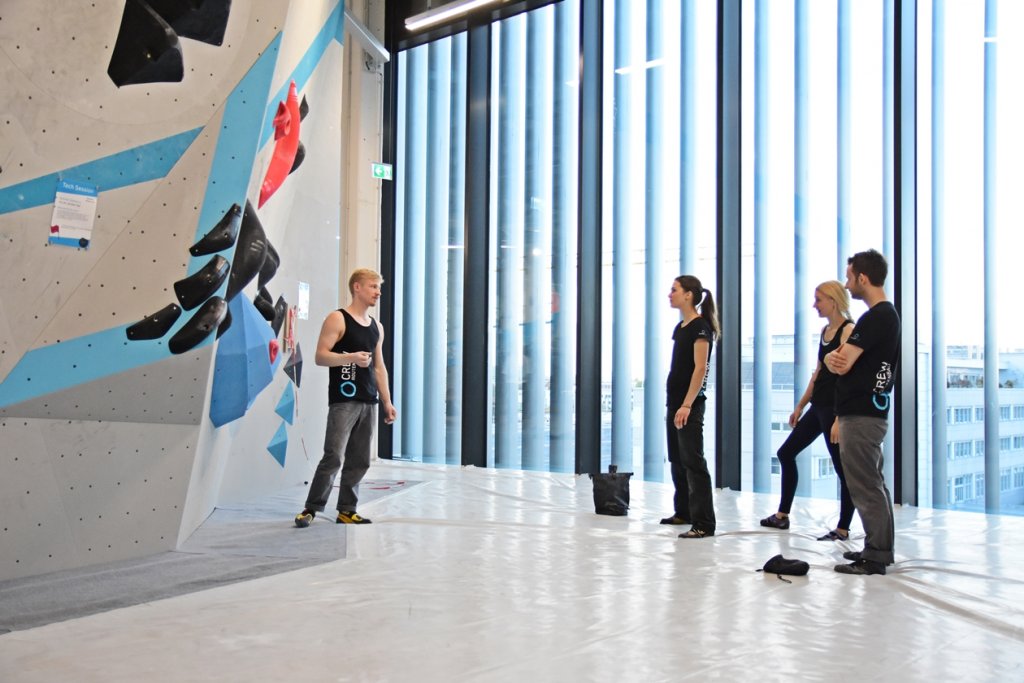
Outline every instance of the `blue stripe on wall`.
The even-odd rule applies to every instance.
[[[200,127],[76,166],[20,183],[0,190],[0,214],[8,213],[54,203],[58,179],[68,179],[83,180],[96,184],[102,192],[164,177],[177,162],[201,131]]]
[[[298,93],[302,91],[332,40],[343,43],[344,20],[343,10],[344,6],[344,0],[339,0],[337,5],[289,77],[284,82],[275,96],[270,99],[267,105],[264,116],[263,130],[259,146],[263,147],[273,134],[273,120],[277,110],[278,103],[286,100],[289,86],[291,81],[295,81]]]
[[[170,355],[163,340],[128,341],[125,330],[129,325],[125,325],[28,351],[0,386],[0,407],[4,407],[165,359]],[[165,335],[164,339],[170,339],[174,331]],[[183,315],[182,320],[188,320],[191,316]]]

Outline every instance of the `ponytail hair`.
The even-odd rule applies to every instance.
[[[711,328],[716,341],[721,339],[721,330],[718,319],[716,306],[712,294],[708,289],[703,287],[699,279],[691,275],[681,275],[675,279],[682,289],[694,294],[694,300],[698,302],[695,307]]]

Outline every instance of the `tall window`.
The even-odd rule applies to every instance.
[[[576,288],[577,207],[579,2],[563,2],[505,20],[492,26],[491,79],[491,299],[488,306],[491,316],[490,385],[493,389],[488,460],[489,466],[570,472],[575,468]]]
[[[1024,515],[1024,491],[1003,485],[1002,471],[1024,465],[1024,453],[1014,450],[1008,437],[1023,432],[1012,420],[1012,405],[1024,401],[1024,325],[1016,305],[1018,258],[1024,247],[1017,199],[1024,175],[1018,160],[1024,153],[1024,132],[1018,123],[1024,114],[1024,95],[1016,77],[1024,66],[1024,4],[1018,2],[919,0],[917,31],[918,248],[919,318],[918,337],[919,419],[926,423],[918,453],[919,503]],[[954,463],[945,458],[949,441],[975,440],[977,456]],[[973,495],[960,495],[963,486],[946,487],[949,480],[974,480]],[[950,382],[944,392],[935,377],[946,378],[953,368],[966,381]],[[953,424],[928,419],[955,405]],[[977,417],[973,422],[959,419],[960,405]]]
[[[394,382],[397,397],[401,398],[402,418],[397,424],[394,448],[396,456],[426,462],[457,464],[461,463],[461,432],[462,338],[465,126],[466,96],[466,37],[465,33],[399,53],[397,176],[396,237],[396,304]]]
[[[604,0],[603,133],[602,246],[602,470],[610,464],[652,481],[668,481],[665,383],[668,374],[673,328],[681,319],[667,304],[673,278],[683,274],[696,275],[715,295],[716,268],[716,55],[717,3],[704,0],[670,1]],[[705,456],[713,472],[715,460],[715,355],[712,351],[704,434]],[[724,330],[722,334],[737,334],[739,330]]]
[[[815,287],[825,280],[845,281],[846,259],[855,252],[874,247],[892,259],[891,88],[885,74],[891,73],[893,42],[885,36],[892,19],[891,6],[881,0],[814,2],[807,0],[747,0],[743,3],[742,50],[743,117],[742,298],[743,389],[742,486],[748,490],[778,492],[781,482],[772,469],[772,457],[788,434],[771,430],[773,413],[791,413],[816,367],[819,335],[824,323],[812,308]],[[812,470],[815,460],[829,458],[824,438],[819,438],[799,460],[798,495],[837,498],[838,479]],[[856,319],[866,308],[856,301],[851,312]]]

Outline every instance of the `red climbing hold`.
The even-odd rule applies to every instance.
[[[261,187],[258,208],[262,206],[275,192],[292,169],[299,143],[300,114],[295,81],[290,84],[287,103],[279,103],[277,114],[274,119],[275,135],[275,147],[270,164]]]

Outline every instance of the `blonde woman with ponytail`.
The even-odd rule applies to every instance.
[[[814,307],[819,316],[828,321],[821,331],[817,365],[804,393],[789,418],[791,432],[777,453],[782,472],[781,501],[777,512],[760,521],[761,526],[784,530],[790,527],[789,516],[798,481],[796,457],[820,435],[824,436],[836,472],[840,482],[840,513],[837,527],[817,539],[824,541],[847,540],[854,509],[841,464],[838,445],[828,437],[835,418],[834,396],[837,376],[824,366],[823,359],[826,354],[844,344],[853,330],[849,309],[851,300],[844,286],[838,281],[830,280],[822,283],[815,289]],[[810,410],[803,412],[808,405]]]

